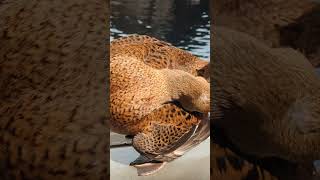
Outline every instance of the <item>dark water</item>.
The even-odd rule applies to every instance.
[[[175,46],[186,50],[201,58],[209,60],[210,52],[210,28],[209,5],[209,0],[111,0],[111,35],[110,40],[130,34],[142,34],[151,36],[169,42]]]

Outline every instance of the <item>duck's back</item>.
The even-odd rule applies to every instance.
[[[163,103],[166,101],[168,92],[166,88],[166,80],[158,70],[146,65],[136,57],[124,55],[117,56],[113,56],[110,60],[111,60],[110,66],[111,70],[110,81],[110,92],[111,110],[112,114],[111,119],[111,129],[117,133],[134,134],[141,130],[145,124],[141,122],[141,118],[159,107]]]
[[[120,38],[111,42],[110,50],[111,48],[111,56],[114,55],[120,54],[124,55],[125,54],[136,57],[142,61],[146,64],[154,68],[160,69],[165,68],[182,70],[190,73],[194,75],[199,75],[198,71],[209,63],[195,56],[188,52],[175,47],[170,44],[160,40],[144,35],[131,35],[129,36]],[[209,78],[209,73],[206,73],[208,77],[204,77],[207,79]],[[208,67],[206,69],[208,72]]]

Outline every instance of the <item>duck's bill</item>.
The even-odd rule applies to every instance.
[[[167,162],[158,162],[160,163],[156,162],[158,163],[146,163],[137,165],[133,165],[137,170],[138,176],[146,176],[151,175],[159,171],[159,170],[163,168],[166,163]]]

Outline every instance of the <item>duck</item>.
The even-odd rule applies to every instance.
[[[167,43],[148,36],[136,35],[132,35],[127,37],[117,39],[111,42],[110,49],[111,54],[110,63],[110,86],[110,109],[111,113],[110,123],[110,127],[113,132],[133,136],[132,145],[141,155],[129,165],[136,167],[139,176],[150,175],[160,170],[167,163],[181,156],[186,152],[210,136],[210,125],[208,115],[210,108],[210,89],[209,84],[205,77],[209,78],[208,63]],[[190,60],[194,62],[185,62]]]
[[[215,59],[214,68],[211,69],[212,97],[212,107],[211,128],[217,128],[222,129],[223,134],[229,142],[231,148],[235,151],[262,159],[265,158],[275,157],[307,167],[308,169],[312,169],[312,162],[320,158],[320,80],[314,68],[308,60],[299,52],[290,48],[271,48],[250,35],[223,27],[216,26],[213,30],[212,36],[215,38],[212,48],[214,53],[213,58]]]

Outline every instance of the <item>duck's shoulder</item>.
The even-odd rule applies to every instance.
[[[190,59],[191,57],[195,58],[195,56],[188,52],[184,50],[178,48],[169,43],[147,35],[140,35],[134,34],[125,37],[121,37],[112,41],[110,47],[111,51],[114,52],[120,52],[122,53],[128,49],[132,52],[133,50],[142,52],[145,54],[145,58],[152,58],[152,57],[156,58],[169,57],[172,59]]]
[[[111,46],[113,47],[117,46],[137,45],[146,45],[148,44],[149,46],[153,44],[156,45],[157,45],[160,47],[166,46],[169,47],[174,47],[169,43],[162,41],[153,37],[151,37],[147,35],[144,35],[132,34],[125,37],[121,37],[116,39],[111,42]]]
[[[120,54],[122,56],[126,54],[137,58],[143,61],[148,65],[152,67],[160,69],[162,68],[166,68],[168,63],[169,63],[167,59],[171,56],[172,52],[177,48],[168,43],[146,35],[138,35],[134,34],[128,36],[119,38],[112,41],[110,45],[111,56],[118,55]]]
[[[154,68],[159,69],[166,68],[171,65],[170,59],[174,58],[179,50],[179,49],[166,42],[160,40],[146,35],[140,35],[135,34],[119,38],[112,41],[110,47],[112,55],[121,54],[121,55],[128,54],[131,56],[134,56],[143,61],[147,65]]]

